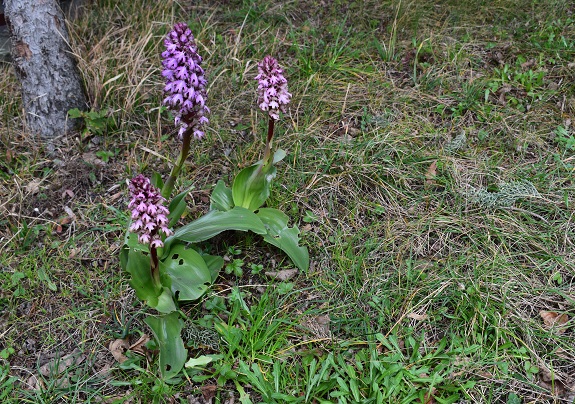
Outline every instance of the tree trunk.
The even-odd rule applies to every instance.
[[[13,63],[22,87],[22,97],[28,129],[32,135],[39,134],[44,140],[51,140],[64,134],[77,124],[66,116],[70,109],[77,108],[84,110],[86,106],[86,98],[81,78],[68,44],[69,38],[62,11],[57,0],[4,0],[6,22],[11,34]]]

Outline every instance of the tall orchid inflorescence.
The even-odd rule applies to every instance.
[[[206,104],[206,81],[204,71],[201,66],[202,58],[197,51],[197,46],[191,31],[185,23],[176,23],[172,31],[170,31],[164,41],[166,49],[162,54],[162,64],[164,68],[162,74],[166,80],[164,91],[167,95],[163,102],[172,112],[175,117],[175,123],[180,126],[178,134],[182,144],[180,155],[161,191],[163,197],[168,198],[175,184],[176,179],[189,153],[191,137],[198,139],[204,137],[203,126],[209,122],[206,116],[210,112]]]
[[[291,95],[288,91],[286,78],[283,75],[283,69],[281,69],[276,59],[270,56],[266,56],[258,65],[258,74],[255,78],[258,82],[258,105],[264,111],[268,112],[270,117],[275,120],[279,120],[279,111],[286,112],[285,107],[290,101]]]
[[[204,76],[204,71],[201,66],[202,58],[198,53],[194,37],[185,23],[176,23],[173,29],[167,36],[164,42],[166,49],[162,54],[162,64],[164,68],[162,74],[166,80],[166,84],[164,90],[167,95],[163,102],[175,114],[175,123],[180,126],[179,133],[180,139],[188,129],[192,130],[195,138],[202,138],[205,134],[200,128],[209,121],[205,115],[209,113],[209,109],[205,106],[207,81]]]
[[[154,187],[148,178],[140,174],[133,178],[129,184],[129,188],[131,195],[131,200],[127,207],[133,210],[131,216],[133,222],[128,230],[138,234],[138,241],[143,244],[156,248],[164,247],[161,238],[161,232],[166,236],[170,236],[174,233],[167,227],[169,210],[164,206],[165,199],[160,194],[159,190]]]
[[[288,91],[287,80],[283,75],[283,70],[279,65],[276,59],[268,55],[262,61],[258,63],[258,74],[255,78],[258,82],[258,104],[261,110],[269,114],[267,139],[264,154],[264,163],[266,167],[269,166],[272,157],[271,150],[271,143],[273,138],[275,121],[279,119],[279,111],[286,113],[286,106],[290,101],[291,95]]]

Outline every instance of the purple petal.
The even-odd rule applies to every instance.
[[[150,244],[151,247],[156,248],[160,248],[164,246],[163,242],[159,239],[154,239]]]

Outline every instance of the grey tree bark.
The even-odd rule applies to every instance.
[[[46,140],[52,140],[76,126],[76,122],[70,120],[67,116],[68,109],[78,108],[82,110],[86,109],[86,98],[81,78],[74,57],[70,51],[68,34],[63,13],[57,0],[4,0],[5,14],[6,20],[11,36],[13,64],[22,87],[22,97],[27,127],[32,135],[39,135]]]

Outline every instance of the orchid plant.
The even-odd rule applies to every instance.
[[[192,138],[199,139],[204,137],[203,127],[209,123],[205,73],[194,37],[185,23],[177,23],[164,40],[165,50],[162,54],[163,76],[166,82],[164,89],[166,96],[162,103],[172,112],[181,142],[181,151],[165,183],[159,174],[154,174],[151,179],[139,174],[129,182],[131,221],[120,257],[122,267],[131,276],[130,283],[138,298],[160,313],[145,319],[154,334],[159,351],[160,370],[164,379],[170,379],[178,375],[185,363],[188,353],[180,336],[186,315],[179,309],[182,304],[199,299],[217,278],[224,264],[223,257],[204,254],[197,244],[227,230],[250,231],[262,236],[263,240],[283,250],[300,270],[307,270],[309,266],[308,249],[299,245],[299,231],[297,227],[288,227],[288,216],[279,210],[263,206],[270,195],[270,185],[276,174],[275,164],[286,156],[282,149],[273,152],[272,144],[275,124],[291,99],[282,69],[273,57],[267,55],[258,65],[258,105],[268,116],[268,131],[262,160],[240,171],[229,188],[223,180],[218,181],[212,193],[209,213],[179,228],[175,228],[186,207],[185,198],[187,190],[171,198],[178,176],[189,153]]]

